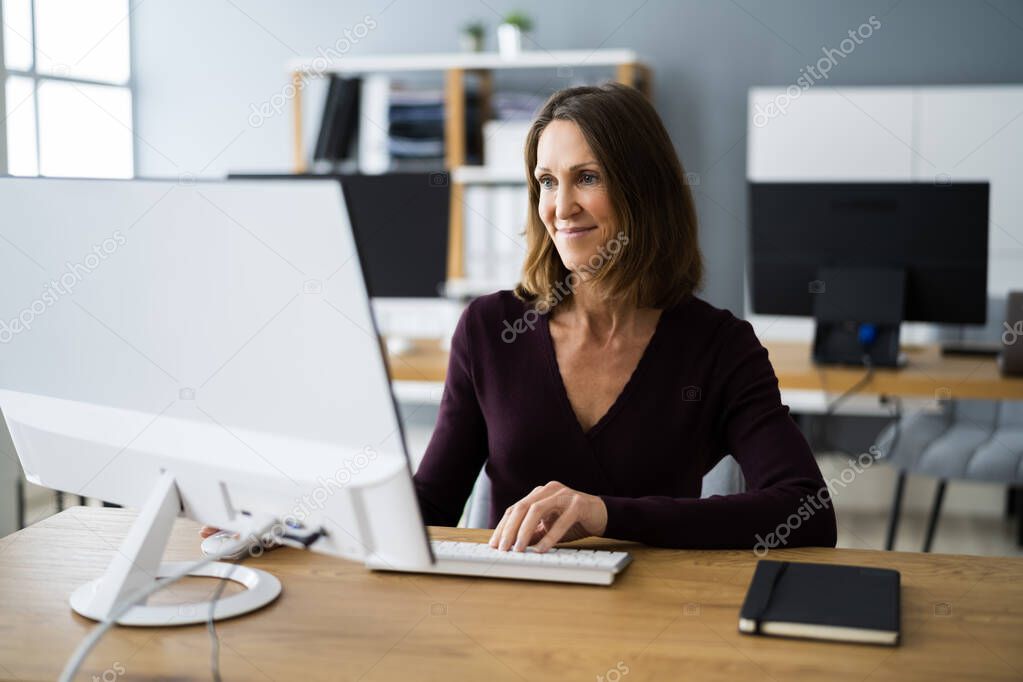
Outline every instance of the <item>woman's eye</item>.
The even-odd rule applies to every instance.
[[[587,186],[593,186],[599,183],[599,177],[596,173],[581,173],[579,182]],[[547,190],[553,189],[554,179],[550,176],[543,176],[538,181],[541,188]]]

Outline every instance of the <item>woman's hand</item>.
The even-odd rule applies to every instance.
[[[210,536],[220,531],[220,529],[210,526],[202,526],[199,531],[199,534],[202,539],[205,539]]]
[[[506,510],[489,541],[490,546],[502,550],[525,551],[528,546],[535,545],[538,552],[545,552],[558,542],[566,542],[590,536],[602,536],[607,526],[607,508],[600,497],[579,492],[553,480],[546,485],[537,487],[528,495]]]

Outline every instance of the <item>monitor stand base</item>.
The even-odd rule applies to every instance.
[[[169,473],[164,473],[102,577],[79,587],[71,594],[70,605],[75,612],[93,620],[103,620],[113,615],[123,602],[157,580],[177,573],[194,562],[161,562],[162,556],[175,520],[181,509],[181,502],[173,476]],[[212,562],[188,574],[194,576],[231,579],[248,589],[217,601],[213,613],[213,620],[226,619],[254,611],[274,601],[282,591],[278,578],[265,571],[223,562]],[[140,604],[132,607],[117,620],[119,625],[161,627],[202,623],[207,621],[210,611],[210,601],[157,605]]]

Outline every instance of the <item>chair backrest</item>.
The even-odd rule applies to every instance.
[[[724,495],[737,493],[745,491],[745,481],[738,463],[730,455],[726,455],[703,479],[701,497],[705,498],[714,495]],[[491,494],[491,482],[485,471],[481,470],[467,505],[464,520],[467,528],[489,528],[489,513]]]
[[[998,422],[999,428],[1010,426],[1023,428],[1023,401],[1015,400],[1001,401]]]

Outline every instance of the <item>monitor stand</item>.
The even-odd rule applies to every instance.
[[[182,508],[181,500],[172,474],[164,472],[102,577],[81,586],[71,594],[70,603],[73,610],[83,616],[98,621],[113,616],[124,601],[158,580],[178,573],[194,562],[161,562],[162,557],[175,520]],[[241,584],[248,589],[217,601],[213,613],[214,620],[230,618],[262,608],[276,599],[282,590],[279,580],[266,571],[222,562],[212,562],[187,575],[228,579]],[[209,615],[210,601],[179,604],[156,605],[140,604],[132,607],[116,620],[120,625],[162,627],[206,622]]]
[[[813,356],[815,363],[823,365],[845,365],[864,366],[868,360],[874,367],[902,367],[905,363],[905,356],[900,353],[899,339],[905,296],[905,271],[896,268],[840,267],[823,267],[818,270],[818,280],[811,282],[810,292],[814,297],[814,315],[816,322]]]

